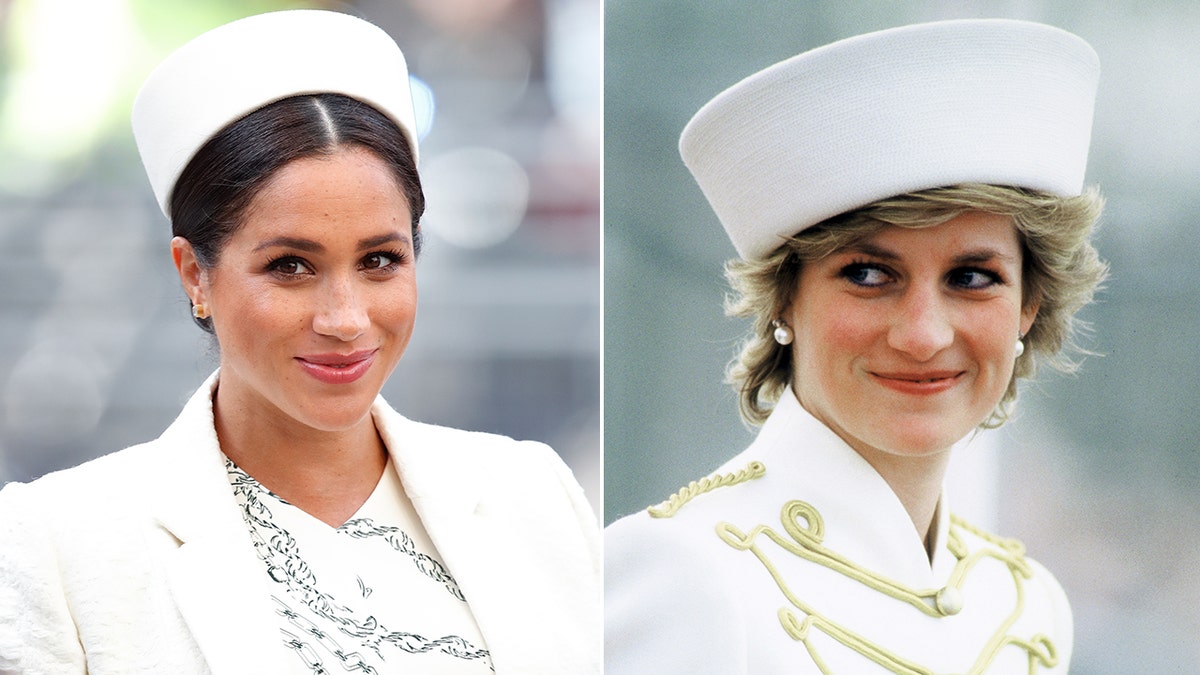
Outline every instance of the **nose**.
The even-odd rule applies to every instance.
[[[952,344],[955,338],[955,333],[946,301],[936,288],[909,287],[899,300],[888,334],[888,345],[920,362],[928,361]]]
[[[366,332],[370,322],[367,304],[355,279],[340,276],[326,278],[319,288],[315,302],[313,322],[313,328],[316,333],[347,342],[352,341]]]

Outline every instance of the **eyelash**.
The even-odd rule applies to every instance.
[[[272,258],[268,261],[265,267],[266,271],[288,278],[293,278],[303,276],[311,272],[312,265],[300,257],[289,253]],[[396,249],[389,249],[370,252],[364,255],[360,261],[360,265],[367,260],[374,257],[385,258],[391,261],[387,264],[371,268],[363,268],[366,272],[371,273],[390,272],[407,262],[409,258],[406,254]],[[292,262],[298,263],[310,272],[286,272],[281,269],[283,265]]]
[[[1000,275],[993,271],[976,267],[959,268],[951,272],[951,277],[958,277],[967,274],[976,274],[987,278],[988,282],[983,286],[974,286],[960,285],[960,287],[970,290],[974,290],[986,288],[1004,283],[1003,279]]]
[[[980,290],[999,284],[1003,284],[1004,280],[1001,275],[991,270],[969,266],[955,269],[948,273],[947,277],[950,282],[957,287],[966,290]],[[839,275],[854,285],[864,288],[879,288],[885,285],[887,281],[880,283],[863,283],[853,279],[858,273],[869,270],[879,271],[890,279],[894,277],[890,270],[884,265],[863,260],[864,261],[854,261],[840,269]],[[967,284],[954,284],[953,280],[968,274],[973,274],[985,276],[988,282],[982,286],[971,286]]]
[[[884,284],[869,284],[856,281],[854,278],[857,274],[867,270],[876,270],[889,277],[893,275],[883,266],[865,261],[854,261],[840,269],[839,275],[854,285],[866,288],[878,288]]]
[[[391,260],[390,264],[375,268],[371,268],[368,270],[374,272],[386,270],[390,271],[404,264],[408,261],[408,256],[404,253],[397,249],[390,249],[371,252],[362,258],[365,260],[377,256],[387,258]]]

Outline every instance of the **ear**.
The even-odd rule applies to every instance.
[[[1040,308],[1040,294],[1036,297],[1032,298],[1022,307],[1019,330],[1021,336],[1027,335],[1030,330]]]
[[[183,287],[193,305],[206,305],[205,287],[207,286],[207,275],[204,269],[200,266],[191,243],[183,237],[177,236],[171,240],[170,247],[173,261],[179,275]]]

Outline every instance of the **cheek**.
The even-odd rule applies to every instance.
[[[879,313],[849,302],[812,305],[813,311],[802,313],[797,317],[798,325],[797,335],[802,337],[801,349],[811,355],[826,358],[839,358],[866,349],[883,334]]]
[[[413,320],[417,307],[417,287],[412,281],[402,282],[398,279],[377,288],[372,294],[372,314],[376,321],[388,324],[410,324]]]
[[[401,283],[399,279],[370,288],[363,300],[367,304],[364,308],[368,315],[376,338],[393,344],[399,347],[402,353],[412,336],[417,312],[417,291],[414,284]]]
[[[880,333],[878,317],[864,308],[842,299],[835,302],[832,298],[812,297],[807,305],[807,311],[801,311],[794,315],[796,336],[794,373],[795,385],[812,404],[844,390],[854,380],[854,366],[872,347]]]
[[[996,368],[1007,372],[1011,370],[1011,358],[1020,328],[1020,309],[1014,304],[997,303],[993,305],[979,307],[977,311],[972,312],[959,324],[963,327],[958,332],[974,349],[979,360],[986,363],[994,363]]]
[[[214,306],[214,320],[219,341],[224,345],[231,338],[239,342],[254,343],[269,342],[273,336],[301,330],[311,322],[311,302],[303,293],[285,292],[269,284],[246,278],[231,280],[227,276],[212,287]]]

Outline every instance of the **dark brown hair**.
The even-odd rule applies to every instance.
[[[419,221],[426,205],[412,150],[405,134],[387,117],[369,105],[340,94],[317,94],[289,97],[260,108],[225,127],[203,145],[182,172],[169,199],[173,234],[189,240],[201,268],[214,267],[224,246],[240,225],[246,210],[253,199],[274,174],[289,163],[302,158],[332,154],[341,147],[354,146],[369,150],[390,166],[411,210],[414,255],[419,254],[421,246]],[[213,333],[211,319],[195,319],[204,330]]]

